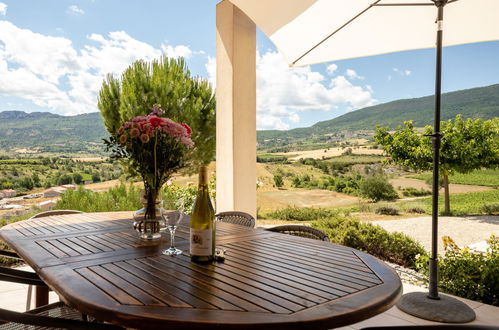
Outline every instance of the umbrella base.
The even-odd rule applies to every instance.
[[[464,323],[473,321],[476,316],[474,311],[464,303],[450,296],[440,294],[438,300],[428,298],[427,293],[419,292],[414,292],[403,295],[399,302],[397,303],[397,307],[401,310],[416,317],[432,321],[448,323]]]

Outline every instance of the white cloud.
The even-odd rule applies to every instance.
[[[55,37],[39,34],[26,29],[22,29],[7,21],[0,21],[0,96],[15,96],[31,102],[52,112],[68,115],[97,111],[97,96],[103,80],[107,73],[118,75],[133,62],[139,59],[149,61],[160,56],[163,51],[133,38],[123,31],[110,32],[106,37],[99,34],[92,34],[87,37],[89,43],[81,49],[75,49],[71,41],[62,37]],[[186,46],[170,46],[179,53],[187,54],[193,52]]]
[[[412,72],[411,70],[403,69],[393,68],[393,71],[401,75],[402,76],[409,76]]]
[[[176,58],[180,57],[189,58],[191,57],[193,53],[189,47],[184,45],[173,46],[169,45],[163,45],[165,44],[161,45],[161,48],[165,55],[172,58]]]
[[[375,100],[372,95],[372,89],[366,87],[356,86],[351,83],[343,76],[334,77],[328,82],[327,78],[318,72],[312,71],[310,67],[289,68],[280,54],[276,52],[268,52],[262,55],[257,54],[257,128],[262,129],[270,128],[281,129],[289,128],[289,123],[299,123],[301,112],[316,111],[329,111],[340,108],[350,110],[357,109],[374,104]],[[329,71],[333,72],[338,68],[330,65]]]
[[[335,71],[336,71],[338,67],[337,65],[333,63],[334,64],[330,64],[327,68],[327,72],[329,75],[333,75]]]
[[[207,61],[205,65],[205,68],[208,74],[208,80],[215,89],[216,85],[216,58],[214,57],[208,56]]]
[[[288,129],[291,123],[300,123],[300,113],[315,111],[329,111],[340,108],[349,111],[372,105],[377,101],[372,97],[373,92],[371,86],[356,86],[351,83],[343,76],[328,78],[316,71],[312,71],[310,67],[289,68],[281,54],[272,51],[268,51],[262,55],[258,52],[256,61],[257,67],[257,129]],[[215,80],[216,64],[215,58],[209,58],[205,66],[211,82]],[[338,68],[335,64],[328,65],[327,71],[332,73]]]
[[[356,79],[363,80],[364,78],[363,76],[359,76],[356,72],[356,71],[351,69],[347,69],[346,71],[346,75],[351,79],[353,80]]]
[[[5,16],[7,11],[7,4],[6,4],[2,2],[0,2],[0,15]]]
[[[72,5],[68,7],[68,11],[73,14],[81,15],[85,14],[85,11],[77,6],[76,5]]]

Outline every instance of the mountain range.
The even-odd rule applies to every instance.
[[[348,113],[330,120],[318,122],[310,127],[293,129],[285,131],[272,130],[258,131],[258,142],[270,139],[303,138],[314,135],[321,135],[347,131],[351,132],[365,130],[374,131],[377,125],[394,129],[405,121],[412,120],[415,127],[422,127],[428,125],[433,125],[434,117],[434,105],[435,99],[433,95],[424,97],[408,99],[403,99],[368,107],[354,111]],[[494,117],[499,117],[499,84],[469,89],[446,93],[442,95],[441,104],[441,120],[444,121],[455,118],[457,114],[461,114],[463,118],[468,118],[488,120]]]
[[[98,112],[72,116],[63,116],[45,112],[36,112],[28,113],[21,111],[11,110],[0,112],[0,149],[7,150],[15,148],[26,148],[56,146],[72,146],[76,149],[90,145],[102,146],[102,139],[109,135],[104,127],[101,116]],[[373,131],[377,125],[394,128],[409,120],[413,120],[415,126],[433,125],[434,107],[434,96],[427,96],[418,98],[398,100],[365,108],[348,113],[330,120],[319,122],[310,127],[293,129],[287,131],[269,130],[257,132],[258,142],[271,139],[295,138],[302,139],[309,137],[345,131],[350,132],[368,130]],[[465,118],[480,118],[484,120],[499,116],[499,84],[447,93],[442,95],[442,103],[441,120],[454,119],[457,114],[461,114]]]

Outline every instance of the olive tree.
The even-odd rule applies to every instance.
[[[190,161],[189,172],[195,172],[200,165],[206,165],[214,158],[215,148],[215,96],[210,84],[206,80],[196,77],[192,77],[183,59],[174,59],[163,56],[157,60],[150,62],[139,60],[133,63],[117,78],[110,74],[106,78],[99,93],[98,104],[105,126],[112,137],[116,137],[116,133],[119,127],[125,122],[136,116],[150,114],[153,104],[159,104],[165,112],[162,116],[170,118],[175,121],[187,123],[192,129],[192,134],[191,138],[195,144],[189,156]]]
[[[469,118],[464,121],[459,114],[454,120],[450,120],[441,123],[441,130],[442,138],[441,142],[439,171],[443,179],[444,193],[445,213],[450,215],[449,182],[449,175],[456,173],[467,173],[479,168],[495,168],[499,166],[499,118],[483,121],[479,119],[474,120]],[[428,170],[432,169],[433,155],[432,143],[430,136],[433,132],[433,127],[427,126],[420,132],[413,126],[412,121],[404,122],[405,127],[399,127],[395,132],[390,133],[388,128],[376,127],[375,141],[383,146],[385,152],[390,158],[390,162],[406,166],[415,170]]]

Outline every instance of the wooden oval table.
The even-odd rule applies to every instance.
[[[132,228],[131,212],[112,212],[54,216],[17,222],[1,228],[0,235],[13,249],[17,251],[51,288],[56,291],[64,302],[97,319],[128,327],[144,329],[206,328],[235,329],[247,328],[270,329],[325,329],[356,323],[389,309],[401,296],[401,283],[396,273],[382,262],[366,253],[330,243],[218,222],[217,227],[217,245],[227,250],[225,262],[203,265],[192,263],[188,255],[188,219],[178,228],[176,237],[177,247],[184,250],[184,254],[176,257],[162,255],[161,251],[170,245],[166,234],[157,242],[140,241]]]

